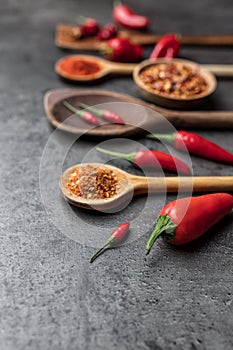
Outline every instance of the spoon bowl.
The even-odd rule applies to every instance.
[[[215,91],[217,86],[217,82],[215,76],[208,70],[204,68],[198,64],[188,60],[178,59],[158,59],[154,60],[146,60],[140,63],[134,70],[133,75],[134,81],[143,97],[147,100],[166,107],[171,108],[190,108],[196,106],[202,102]],[[207,85],[206,90],[198,94],[193,95],[185,97],[164,95],[156,92],[151,88],[146,85],[141,79],[140,75],[146,68],[162,64],[164,65],[173,63],[184,65],[196,72],[202,77],[203,77]]]
[[[75,82],[86,83],[90,82],[94,82],[103,78],[108,75],[113,74],[128,75],[132,74],[133,70],[137,65],[132,63],[120,63],[108,61],[104,59],[97,56],[85,55],[70,55],[62,58],[57,61],[54,68],[56,73],[63,78]],[[98,65],[99,70],[95,73],[84,75],[77,74],[73,73],[72,74],[63,68],[64,61],[70,58],[74,60],[81,61],[88,63],[93,63]]]
[[[121,209],[127,205],[134,195],[140,195],[150,193],[154,193],[169,192],[173,193],[180,192],[188,193],[197,192],[233,191],[233,176],[191,177],[154,177],[136,176],[128,173],[116,167],[107,164],[95,163],[84,163],[82,164],[78,164],[71,167],[64,171],[60,179],[60,188],[64,198],[71,204],[86,209],[102,211],[112,211]],[[75,195],[71,191],[68,187],[68,180],[72,172],[81,169],[86,166],[94,166],[94,167],[107,169],[113,171],[117,177],[119,185],[119,189],[113,197],[102,199],[90,199]]]

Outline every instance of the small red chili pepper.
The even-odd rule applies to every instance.
[[[82,25],[77,27],[73,28],[73,34],[78,38],[83,38],[91,36],[96,36],[100,29],[100,27],[98,23],[95,19],[91,18],[84,18],[86,17],[82,18]]]
[[[98,255],[108,246],[112,247],[113,246],[119,243],[125,238],[130,226],[130,222],[125,222],[120,225],[114,230],[109,238],[101,248],[97,250],[95,254],[91,257],[90,262],[91,263],[95,260]]]
[[[177,56],[180,50],[181,43],[180,42],[180,37],[174,34],[167,34],[162,37],[157,43],[154,48],[150,56],[150,59],[165,58],[173,58]]]
[[[187,164],[177,158],[165,153],[154,150],[138,150],[134,152],[126,154],[124,153],[114,152],[98,147],[96,149],[101,152],[107,154],[121,158],[131,162],[134,166],[142,168],[157,168],[162,167],[162,169],[167,170],[173,172],[177,172],[189,175],[191,174],[191,171]]]
[[[179,199],[169,203],[163,207],[159,214],[156,225],[146,245],[146,254],[149,253],[156,239],[160,236],[162,237],[170,243],[176,245],[181,245],[186,244],[196,239],[206,232],[232,210],[233,206],[233,196],[225,193],[213,193],[215,194],[210,194],[194,197]]]
[[[143,51],[142,46],[134,44],[129,40],[130,39],[117,37],[112,39],[108,40],[104,53],[105,58],[106,58],[112,61],[123,62],[137,62],[142,59]]]
[[[109,121],[113,123],[120,124],[125,124],[125,123],[121,117],[117,114],[116,113],[111,111],[112,110],[106,110],[94,108],[83,103],[79,103],[79,105],[80,107],[88,109],[96,114],[105,120]]]
[[[115,25],[111,23],[105,25],[99,32],[97,37],[99,41],[107,40],[111,38],[116,37],[118,32],[116,25]]]
[[[86,122],[93,125],[99,125],[100,123],[99,121],[93,113],[86,111],[81,111],[77,109],[70,104],[66,101],[63,101],[63,105],[68,109],[79,116]]]
[[[233,164],[233,154],[227,151],[218,145],[206,139],[195,133],[184,131],[179,131],[172,134],[151,134],[147,135],[148,138],[164,140],[173,145],[176,149],[184,151],[188,150],[191,153],[198,156],[215,161],[220,162],[226,163]]]
[[[121,25],[127,28],[134,29],[143,29],[147,28],[150,22],[150,20],[145,16],[140,15],[135,13],[132,9],[127,6],[123,4],[118,2],[116,6],[114,6],[113,13],[113,17],[116,22]]]

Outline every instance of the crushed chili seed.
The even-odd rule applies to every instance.
[[[143,83],[151,90],[155,93],[170,97],[181,98],[185,98],[196,95],[200,94],[206,91],[207,87],[207,83],[204,78],[200,74],[198,69],[194,69],[187,65],[179,63],[167,63],[163,64],[157,64],[149,66],[142,70],[139,76]]]
[[[116,195],[119,188],[119,185],[117,175],[110,169],[104,168],[100,168],[96,166],[85,165],[87,166],[80,167],[76,169],[70,174],[67,185],[70,190],[74,195],[82,197],[88,199],[101,199],[110,198]]]

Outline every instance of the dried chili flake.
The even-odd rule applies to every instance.
[[[185,98],[196,95],[200,94],[206,91],[207,87],[207,83],[204,78],[199,72],[198,70],[184,64],[178,63],[179,64],[171,63],[166,63],[164,64],[157,64],[144,68],[140,74],[140,78],[145,85],[151,90],[155,93],[165,96],[172,97]]]
[[[70,174],[67,185],[70,190],[74,195],[82,197],[88,199],[101,199],[110,198],[116,195],[119,188],[119,185],[117,175],[111,169],[105,168],[101,168],[94,166],[87,165],[76,169]]]

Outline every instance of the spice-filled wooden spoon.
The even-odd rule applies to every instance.
[[[78,82],[82,83],[93,82],[101,79],[107,76],[112,74],[121,75],[131,75],[134,71],[139,72],[144,66],[149,64],[149,60],[142,61],[140,64],[130,63],[124,63],[112,62],[97,56],[89,55],[68,55],[70,56],[65,56],[57,61],[54,68],[57,74],[63,78],[74,82]],[[233,65],[212,65],[204,64],[199,67],[204,71],[206,75],[210,75],[212,73],[220,77],[233,77]],[[185,61],[190,64],[197,65],[195,62],[189,61]]]
[[[62,58],[57,61],[55,65],[55,69],[56,73],[62,77],[71,81],[80,82],[93,82],[101,79],[111,74],[124,75],[131,75],[134,68],[138,65],[131,63],[124,63],[112,62],[104,59],[97,56],[85,55],[70,55]]]
[[[136,176],[128,173],[116,167],[107,164],[95,163],[85,163],[75,165],[64,171],[60,179],[60,188],[65,199],[72,204],[87,209],[100,210],[112,210],[120,207],[131,200],[136,195],[151,193],[172,192],[170,193],[183,192],[202,192],[233,191],[233,176],[223,177],[219,176],[199,177],[152,177]]]
[[[59,47],[63,49],[78,50],[87,50],[98,51],[104,48],[105,42],[98,41],[95,37],[84,38],[77,40],[73,34],[74,25],[58,24],[56,30],[55,44]],[[233,35],[211,35],[207,36],[203,35],[193,36],[182,35],[180,40],[182,45],[203,46],[233,46]],[[129,30],[121,29],[118,34],[119,36],[131,39],[135,44],[146,45],[153,45],[160,40],[163,35],[147,33],[133,30]]]
[[[192,128],[211,129],[233,129],[233,111],[187,111],[171,110],[147,103],[141,100],[128,95],[110,91],[91,89],[55,89],[47,92],[44,97],[44,107],[48,119],[53,126],[67,132],[79,135],[85,133],[85,136],[93,136],[105,138],[112,137],[132,137],[146,133],[153,133],[164,132],[164,121],[168,120],[175,128],[182,129]],[[86,123],[77,116],[71,117],[72,113],[63,104],[64,99],[72,105],[77,107],[80,102],[92,106],[100,105],[112,110],[120,115],[125,122],[125,125],[106,123],[96,127],[91,126]],[[158,114],[163,117],[157,118]]]
[[[201,103],[214,92],[217,86],[217,82],[215,76],[209,70],[198,64],[188,60],[180,59],[159,59],[153,60],[150,59],[142,62],[134,69],[133,75],[134,81],[143,97],[147,100],[169,108],[191,108]],[[233,72],[233,65],[232,67],[232,74]]]

